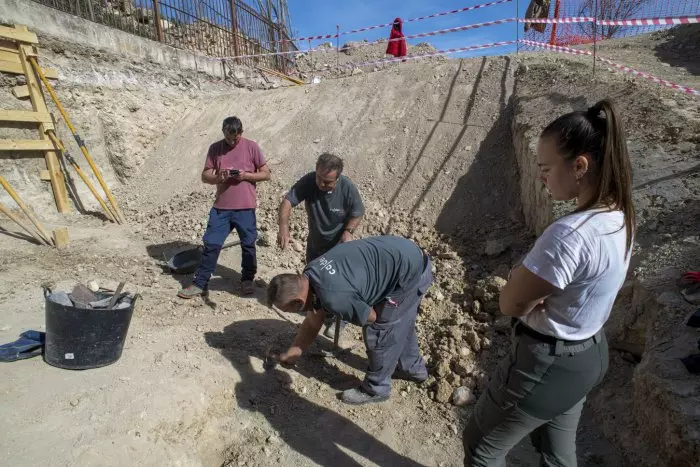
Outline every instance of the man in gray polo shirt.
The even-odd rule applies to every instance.
[[[343,161],[337,156],[324,152],[317,160],[316,170],[305,175],[294,184],[283,200],[279,208],[279,222],[278,244],[281,249],[285,248],[290,240],[289,219],[293,207],[304,201],[307,214],[309,231],[306,248],[306,262],[308,263],[325,253],[337,244],[351,241],[364,213],[364,206],[358,190],[352,181],[346,176],[342,175]],[[331,318],[324,333],[325,337],[333,338],[335,332],[333,320]],[[341,329],[346,324],[342,322]]]
[[[305,312],[306,316],[290,348],[279,357],[282,363],[293,364],[312,343],[322,326],[326,314],[339,315],[345,320],[362,326],[369,363],[364,382],[360,387],[343,391],[342,400],[350,404],[361,404],[387,400],[391,390],[391,377],[397,369],[395,376],[418,382],[424,381],[429,375],[419,350],[415,326],[420,301],[433,281],[430,259],[416,244],[406,238],[391,236],[377,236],[340,244],[308,264],[302,274],[280,274],[272,279],[267,292],[268,304],[287,312]]]

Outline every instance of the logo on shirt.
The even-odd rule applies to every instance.
[[[329,260],[324,257],[326,256],[322,256],[319,260],[319,264],[321,265],[321,270],[324,270],[330,274],[333,275],[337,272],[333,265],[333,260]]]

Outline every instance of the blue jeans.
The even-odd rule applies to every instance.
[[[203,238],[204,248],[200,265],[194,276],[194,286],[204,289],[215,270],[222,245],[233,229],[235,229],[241,242],[242,256],[242,281],[252,281],[257,271],[256,246],[257,237],[256,214],[255,209],[231,210],[212,208],[210,212],[207,228]]]

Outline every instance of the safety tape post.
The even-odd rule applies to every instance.
[[[610,60],[600,57],[595,57],[600,61],[614,68],[625,72],[673,89],[679,91],[689,94],[700,96],[700,90],[678,84],[634,69],[614,62]],[[582,55],[593,56],[592,52],[561,46],[556,46],[539,42],[527,40],[520,40],[523,44],[546,49],[574,55]]]

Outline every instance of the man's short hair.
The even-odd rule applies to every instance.
[[[239,134],[243,132],[243,128],[241,120],[238,117],[232,116],[224,119],[222,126],[222,131],[228,134]]]
[[[269,307],[275,306],[279,307],[289,302],[290,298],[298,296],[301,291],[301,282],[298,274],[284,273],[276,276],[272,279],[267,289],[267,302]]]
[[[316,164],[316,170],[325,173],[336,171],[339,178],[344,168],[343,160],[339,157],[330,153],[323,153],[318,157]]]

